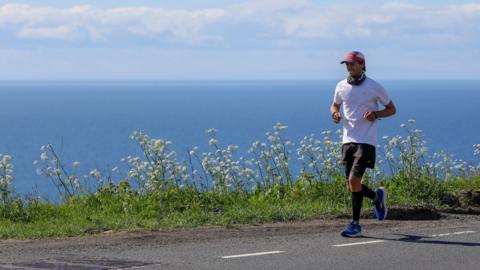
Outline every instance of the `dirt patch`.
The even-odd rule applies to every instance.
[[[480,191],[476,190],[467,190],[459,193],[461,194],[459,195],[460,199],[461,206],[466,207],[479,207],[480,205]]]
[[[441,211],[432,207],[389,207],[388,209],[387,220],[438,220],[442,218]],[[373,211],[364,211],[361,216],[362,219],[375,219],[375,215]],[[337,218],[351,218],[351,214],[344,214],[342,215],[338,215]]]
[[[440,212],[445,213],[453,214],[470,215],[480,215],[480,207],[470,207],[466,208],[454,207],[449,207],[451,208],[447,208],[439,209]]]
[[[445,205],[456,208],[460,208],[459,207],[468,209],[470,207],[480,207],[480,191],[471,189],[469,190],[465,190],[458,192],[452,193],[454,192],[448,192],[444,193],[440,199],[441,203]]]

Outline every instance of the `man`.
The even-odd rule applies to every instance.
[[[341,81],[336,86],[333,104],[331,106],[331,115],[335,123],[340,123],[342,116],[340,109],[341,105],[345,119],[343,124],[342,161],[345,167],[345,172],[348,183],[348,189],[352,196],[352,222],[340,234],[345,237],[351,237],[360,236],[362,227],[359,223],[360,214],[364,196],[374,201],[376,216],[378,220],[385,220],[387,213],[386,200],[387,194],[385,189],[381,187],[373,191],[361,182],[364,173],[367,168],[374,168],[376,154],[375,149],[377,134],[377,122],[382,118],[390,116],[396,113],[396,109],[383,87],[377,82],[366,76],[365,57],[359,51],[352,51],[347,54],[341,64],[345,64],[348,72],[348,78]],[[378,103],[382,104],[386,108],[379,110]]]

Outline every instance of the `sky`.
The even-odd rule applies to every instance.
[[[349,50],[358,50],[365,54],[368,76],[384,79],[480,79],[480,69],[476,63],[480,57],[480,3],[472,1],[362,1],[265,0],[232,1],[168,0],[159,1],[145,0],[100,1],[48,0],[0,1],[0,81],[19,80],[269,80],[298,79],[302,80],[337,79],[345,76],[345,66],[338,64]]]

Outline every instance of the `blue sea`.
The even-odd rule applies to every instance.
[[[47,178],[36,175],[33,161],[39,159],[40,146],[52,143],[66,163],[80,161],[79,176],[95,168],[105,172],[122,164],[119,160],[129,155],[140,155],[139,147],[129,137],[134,130],[143,130],[152,137],[173,141],[172,149],[176,151],[178,158],[184,158],[187,148],[198,146],[201,151],[210,151],[208,144],[209,135],[204,130],[214,127],[218,130],[217,137],[221,145],[235,144],[240,146],[239,153],[244,154],[254,140],[265,140],[265,135],[277,121],[288,126],[286,137],[298,143],[303,136],[313,133],[322,139],[321,132],[327,130],[335,131],[341,127],[331,122],[329,110],[336,81],[216,81],[120,82],[0,82],[0,153],[12,155],[15,167],[13,184],[19,194],[37,193],[45,197],[57,197],[57,191]],[[472,145],[480,142],[480,81],[447,80],[424,80],[406,81],[380,80],[398,108],[397,115],[381,121],[379,127],[379,139],[384,135],[404,135],[399,125],[411,119],[416,119],[416,127],[424,131],[429,151],[445,151],[457,158],[476,163]]]

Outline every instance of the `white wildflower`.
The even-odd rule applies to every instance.
[[[238,149],[238,146],[236,145],[229,145],[227,148],[229,152],[233,152]]]
[[[159,148],[163,146],[163,141],[159,139],[160,140],[155,140],[154,142],[154,146],[155,148]]]
[[[9,155],[4,155],[2,161],[4,163],[9,163],[12,159],[13,158]]]
[[[42,152],[40,156],[40,158],[43,162],[44,161],[48,160],[48,156],[46,152]]]
[[[214,128],[209,128],[211,129],[207,129],[206,132],[206,133],[210,134],[214,134],[218,131]]]

